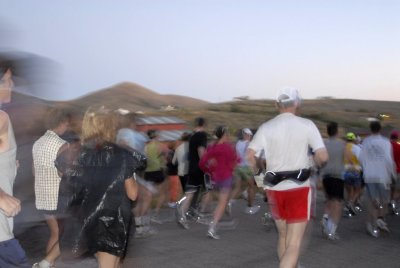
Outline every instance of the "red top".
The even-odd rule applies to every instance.
[[[239,160],[236,154],[234,147],[229,143],[222,143],[218,144],[215,144],[208,147],[205,153],[200,160],[199,165],[202,170],[207,173],[210,173],[212,179],[217,182],[226,180],[231,178],[235,167]]]
[[[400,143],[396,141],[391,141],[392,146],[393,150],[393,155],[394,161],[396,165],[397,174],[398,173],[400,173]]]

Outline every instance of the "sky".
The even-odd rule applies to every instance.
[[[248,96],[253,99],[273,99],[280,88],[287,86],[298,87],[303,98],[308,99],[327,96],[341,98],[400,101],[400,1],[340,0],[300,1],[270,0],[145,0],[141,1],[133,0],[106,1],[98,0],[66,0],[62,1],[46,0],[0,0],[0,50],[12,50],[25,51],[46,57],[57,63],[57,77],[53,90],[44,92],[42,98],[57,100],[69,100],[123,82],[137,83],[161,94],[177,94],[215,102],[227,101],[239,96]]]

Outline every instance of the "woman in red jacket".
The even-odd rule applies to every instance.
[[[230,138],[227,127],[222,126],[218,126],[214,133],[217,139],[216,143],[209,146],[200,160],[199,166],[204,172],[210,174],[212,179],[215,184],[215,188],[219,191],[218,198],[218,203],[213,214],[213,221],[210,223],[207,235],[214,239],[219,239],[219,237],[216,233],[216,228],[217,224],[222,217],[229,200],[232,184],[233,171],[238,161],[235,149],[230,142]]]

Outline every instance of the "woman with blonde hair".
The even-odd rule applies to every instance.
[[[130,222],[132,217],[131,206],[131,201],[136,200],[137,194],[137,186],[134,176],[136,169],[146,163],[137,163],[137,159],[127,150],[118,146],[114,143],[117,123],[114,113],[104,107],[97,108],[89,108],[84,116],[82,124],[82,148],[77,160],[69,169],[70,179],[73,183],[75,190],[65,209],[67,217],[64,222],[65,230],[60,239],[61,252],[66,252],[70,256],[77,257],[94,254],[97,259],[99,267],[119,267],[120,261],[125,255],[128,242]],[[79,228],[75,228],[78,222]]]

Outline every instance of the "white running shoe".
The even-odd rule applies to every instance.
[[[321,224],[322,230],[323,235],[328,237],[330,233],[329,230],[328,226],[328,222],[329,218],[325,216],[323,216],[321,220]]]
[[[260,205],[254,205],[256,206],[246,207],[245,212],[246,214],[250,214],[252,215],[256,214],[259,210],[260,209]]]
[[[390,232],[389,228],[388,228],[387,224],[383,219],[379,218],[378,220],[377,218],[376,224],[379,229],[386,232]]]
[[[216,234],[216,228],[212,226],[210,226],[208,230],[207,235],[209,237],[217,240],[220,239],[220,236]]]
[[[376,238],[380,237],[379,236],[379,230],[375,227],[371,225],[373,224],[368,223],[367,226],[367,233]]]

